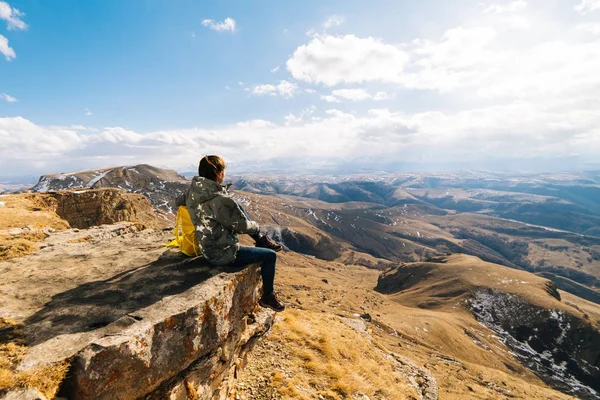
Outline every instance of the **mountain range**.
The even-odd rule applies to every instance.
[[[249,358],[248,371],[240,376],[235,390],[250,399],[254,389],[290,398],[357,398],[359,392],[370,398],[571,398],[598,399],[600,376],[600,172],[557,174],[508,174],[467,172],[459,174],[377,174],[346,176],[232,176],[233,197],[286,248],[280,255],[277,284],[290,308]],[[189,181],[172,171],[141,165],[41,177],[30,193],[6,196],[0,214],[20,196],[39,196],[65,190],[75,194],[110,187],[145,195],[153,206],[172,218],[171,199],[186,189]],[[92,258],[96,269],[107,270],[118,258],[106,254]],[[361,344],[362,356],[349,350],[345,337]],[[400,391],[390,389],[388,379],[395,379]],[[150,232],[145,247],[154,249]],[[389,364],[392,370],[373,374]],[[361,370],[360,365],[370,365],[373,371]],[[357,385],[361,375],[370,378]],[[9,274],[6,283],[18,278]]]

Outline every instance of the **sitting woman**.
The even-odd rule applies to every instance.
[[[221,266],[226,265],[237,267],[245,266],[256,263],[261,263],[261,273],[263,284],[263,294],[258,303],[263,307],[268,307],[276,311],[281,311],[285,308],[283,304],[279,302],[274,292],[274,280],[277,256],[275,252],[281,250],[281,246],[273,241],[266,235],[261,235],[258,223],[251,220],[243,208],[231,198],[226,189],[222,184],[225,176],[225,161],[217,155],[210,155],[202,158],[199,164],[198,176],[193,178],[190,187],[184,196],[180,196],[177,201],[178,205],[185,205],[196,228],[196,235],[201,252],[207,261],[213,265]],[[238,242],[237,234],[249,234],[256,242],[256,247],[240,246]]]

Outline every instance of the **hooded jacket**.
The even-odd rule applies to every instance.
[[[177,205],[186,205],[193,223],[196,227],[196,235],[200,250],[208,262],[214,265],[226,265],[234,261],[239,248],[237,234],[241,233],[254,234],[259,232],[259,224],[248,219],[237,204],[227,192],[226,188],[214,181],[203,177],[196,176],[192,180],[190,187],[183,197],[177,199]]]

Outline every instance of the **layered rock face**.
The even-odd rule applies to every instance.
[[[67,221],[73,228],[87,228],[94,226],[124,221],[137,222],[153,227],[157,226],[157,218],[151,206],[143,195],[126,193],[120,190],[110,189],[97,189],[86,191],[65,191],[54,194],[58,200],[57,214]]]
[[[43,206],[53,211],[66,221],[74,228],[88,228],[94,226],[119,222],[132,222],[140,224],[144,227],[159,228],[166,226],[168,222],[160,218],[143,195],[127,193],[120,189],[96,189],[73,191],[61,191],[44,194],[27,194],[39,203],[44,203]]]

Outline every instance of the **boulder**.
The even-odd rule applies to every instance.
[[[70,362],[69,372],[57,396],[74,400],[83,399],[131,399],[144,398],[153,399],[172,398],[224,399],[229,391],[236,371],[244,364],[244,356],[256,339],[266,332],[273,323],[273,311],[257,308],[260,278],[259,269],[257,265],[237,272],[211,269],[210,278],[174,296],[167,296],[148,306],[129,313],[106,325],[92,331],[62,334],[33,346],[18,368],[22,371],[65,360]]]

